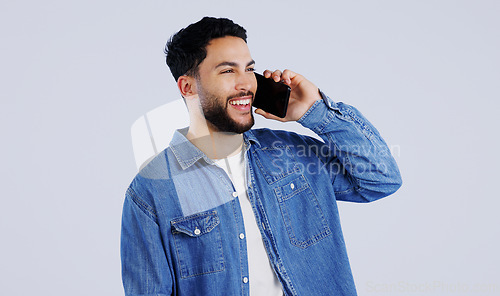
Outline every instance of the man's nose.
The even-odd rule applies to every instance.
[[[238,75],[236,85],[236,89],[238,90],[242,90],[246,91],[251,90],[255,80],[255,77],[253,73],[248,73],[247,71],[246,73]]]

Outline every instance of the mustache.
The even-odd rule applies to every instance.
[[[252,100],[253,102],[254,94],[252,91],[248,91],[246,92],[241,92],[237,94],[230,96],[227,98],[227,102],[232,99],[237,97],[250,96],[252,97]]]

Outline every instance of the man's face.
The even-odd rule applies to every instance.
[[[206,48],[208,54],[199,66],[196,86],[199,97],[202,110],[205,118],[213,129],[218,131],[225,132],[242,133],[250,129],[254,125],[254,120],[251,107],[257,86],[254,70],[255,63],[251,57],[247,44],[242,39],[237,37],[228,36],[222,38],[212,39]]]

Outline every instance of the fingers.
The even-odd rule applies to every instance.
[[[269,70],[265,70],[263,74],[266,78],[271,78],[276,82],[283,82],[288,85],[290,86],[293,78],[297,75],[297,74],[292,71],[288,69],[285,69],[282,73],[280,70],[276,70],[273,72]]]
[[[288,69],[285,69],[283,72],[281,77],[284,82],[288,85],[291,85],[291,82],[292,80],[297,74],[292,71]]]
[[[265,70],[263,74],[266,78],[271,78],[276,82],[282,81],[281,80],[281,76],[282,72],[280,70],[276,70],[273,72],[269,70]]]
[[[280,82],[282,80],[281,78],[282,72],[280,70],[276,70],[272,73],[272,77],[275,82]]]

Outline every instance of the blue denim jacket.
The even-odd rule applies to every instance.
[[[250,130],[244,134],[245,155],[248,161],[247,173],[248,193],[271,264],[282,286],[285,295],[357,295],[341,229],[336,201],[371,202],[395,192],[401,185],[399,170],[386,144],[377,131],[354,107],[341,103],[336,103],[323,95],[323,101],[317,101],[298,122],[318,134],[323,141],[289,132],[264,129]],[[169,147],[161,153],[140,171],[127,190],[123,211],[121,241],[122,275],[126,295],[249,295],[247,249],[243,219],[237,194],[227,174],[180,133],[176,132]]]

